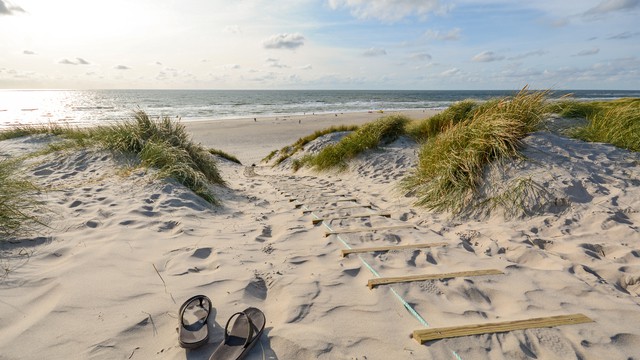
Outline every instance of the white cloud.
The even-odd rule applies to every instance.
[[[429,13],[444,14],[450,10],[450,6],[441,4],[441,0],[329,0],[329,5],[332,9],[345,8],[349,9],[352,15],[361,19],[376,19],[388,22],[396,22],[406,17],[415,16],[423,18]]]
[[[268,67],[279,68],[288,68],[288,66],[281,63],[278,59],[272,58],[268,58],[264,61],[266,62]]]
[[[282,34],[274,35],[267,39],[263,43],[264,47],[268,49],[295,49],[303,45],[304,45],[305,38],[302,34],[298,33],[288,34]]]
[[[306,64],[306,65],[299,67],[299,69],[304,70],[310,70],[312,69],[312,65],[310,64]]]
[[[410,59],[418,61],[429,61],[433,58],[432,57],[430,54],[426,53],[417,53],[410,56]]]
[[[599,48],[593,48],[591,49],[583,50],[573,55],[574,56],[588,56],[598,54],[600,50]]]
[[[613,35],[607,38],[608,39],[624,40],[627,39],[640,35],[640,32],[635,32],[631,33],[631,32],[626,31],[621,33]]]
[[[537,50],[524,53],[515,55],[516,56],[509,57],[508,60],[518,60],[534,56],[541,56],[546,54],[549,52],[539,49],[541,50]]]
[[[605,0],[601,2],[601,3],[585,12],[584,15],[589,16],[595,16],[617,11],[632,10],[640,7],[640,0]]]
[[[565,18],[560,18],[556,19],[550,20],[549,24],[553,27],[556,28],[558,28],[566,26],[569,24],[569,19]]]
[[[118,65],[114,67],[114,69],[119,70],[129,70],[130,68],[130,67],[123,65]]]
[[[28,55],[35,55],[36,53],[32,51],[28,50],[24,50],[23,53],[23,54]]]
[[[387,54],[386,50],[379,48],[369,48],[363,52],[363,56],[370,57],[383,56]]]
[[[455,76],[461,74],[461,70],[457,68],[451,68],[440,73],[440,76],[445,77],[450,77]]]
[[[58,62],[59,64],[70,65],[89,65],[90,63],[84,59],[82,58],[76,58],[76,61],[72,61],[66,58],[64,58]]]
[[[426,31],[425,35],[428,39],[432,39],[444,41],[456,41],[460,39],[461,32],[461,28],[454,28],[448,31],[432,30],[431,29]]]
[[[0,0],[0,15],[13,15],[18,12],[26,12],[20,7],[12,4],[8,1],[4,0]]]
[[[488,62],[499,61],[504,59],[504,56],[496,55],[494,52],[490,51],[485,51],[475,55],[472,59],[472,61],[477,62]]]

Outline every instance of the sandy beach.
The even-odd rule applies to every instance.
[[[293,174],[286,163],[277,168],[260,162],[267,154],[319,129],[342,124],[362,124],[384,115],[377,112],[256,118],[185,123],[195,141],[237,156],[242,165],[219,159],[219,168],[229,187],[214,188],[222,204],[213,207],[180,184],[154,179],[152,170],[121,170],[128,160],[94,149],[37,156],[26,161],[25,171],[43,191],[48,226],[31,237],[0,244],[0,359],[207,359],[223,338],[225,322],[231,315],[252,305],[266,313],[266,330],[248,359],[636,359],[640,350],[640,155],[607,145],[573,140],[548,132],[536,132],[524,139],[526,163],[500,170],[504,178],[530,177],[553,192],[558,206],[532,217],[508,219],[497,213],[482,219],[458,219],[414,206],[414,198],[397,190],[397,182],[416,165],[418,144],[404,138],[359,156],[344,172],[317,173],[306,169]],[[460,337],[419,343],[409,335],[420,329],[526,319],[582,313],[594,322]],[[192,295],[205,294],[212,300],[209,343],[196,350],[185,350],[177,344],[178,307]],[[373,278],[450,273],[496,269],[496,274],[422,281],[367,287]],[[53,140],[47,136],[38,136],[0,141],[0,157],[14,157],[35,151]],[[411,245],[426,243],[439,244],[432,247],[341,255],[344,249],[389,245]],[[419,110],[405,113],[418,120],[430,114]]]

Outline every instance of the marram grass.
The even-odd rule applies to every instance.
[[[515,96],[488,102],[468,112],[467,118],[429,139],[421,146],[417,168],[414,172],[402,181],[402,187],[416,195],[418,204],[433,210],[460,213],[474,206],[481,206],[484,200],[479,197],[478,189],[482,184],[486,166],[498,160],[520,156],[521,139],[539,127],[544,111],[544,104],[547,92],[530,92],[525,88]]]
[[[391,115],[379,119],[373,122],[361,126],[355,131],[344,137],[337,143],[323,148],[318,154],[311,156],[307,156],[301,159],[301,164],[295,166],[307,165],[318,170],[337,169],[342,170],[346,168],[347,162],[366,150],[377,148],[381,143],[390,143],[405,133],[405,126],[411,121],[408,117],[401,115]]]
[[[224,185],[225,183],[218,171],[216,163],[209,151],[200,145],[193,142],[184,125],[167,117],[156,120],[147,115],[144,111],[136,111],[133,120],[108,126],[94,128],[90,132],[90,136],[104,147],[111,150],[137,154],[143,164],[160,170],[160,174],[167,177],[172,177],[211,203],[217,203],[214,194],[209,190],[208,183]]]
[[[33,225],[39,222],[36,216],[32,214],[42,206],[37,199],[38,189],[20,173],[20,165],[18,161],[4,160],[0,160],[0,237],[6,237],[18,235],[26,231]]]
[[[358,129],[358,125],[336,125],[328,128],[316,131],[310,135],[298,139],[295,143],[290,146],[286,146],[278,151],[274,150],[261,161],[268,162],[276,155],[278,155],[278,157],[274,163],[274,167],[278,165],[295,154],[297,152],[303,149],[305,145],[320,137],[331,133],[349,131],[354,131]]]
[[[56,135],[72,141],[51,144],[49,151],[54,151],[76,146],[86,147],[95,146],[109,150],[126,153],[131,153],[137,156],[144,165],[157,168],[161,176],[172,177],[211,203],[217,202],[214,195],[209,188],[209,184],[226,184],[218,172],[217,165],[209,150],[193,142],[184,125],[167,117],[159,119],[153,119],[143,111],[136,111],[132,119],[111,125],[84,129],[80,129],[51,125],[38,127],[33,125],[11,129],[0,132],[0,139],[7,139],[21,136],[37,134],[47,134]]]
[[[586,141],[608,143],[618,147],[637,152],[640,152],[640,101],[626,100],[628,101],[613,102],[605,107],[601,110],[587,117],[587,125],[574,129],[569,134],[573,137]]]
[[[407,129],[407,134],[415,140],[421,142],[427,141],[429,139],[448,129],[469,117],[470,115],[479,105],[478,103],[472,100],[464,100],[453,104],[449,107],[441,112],[425,119],[418,121],[414,121],[408,124]]]

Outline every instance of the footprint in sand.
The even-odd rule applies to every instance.
[[[255,240],[259,242],[263,242],[272,237],[272,229],[270,225],[266,225],[265,227],[264,225],[261,234],[258,236],[257,236]]]
[[[267,296],[268,289],[265,281],[262,277],[257,276],[250,281],[247,285],[244,290],[244,298],[253,298],[261,300],[266,300]]]
[[[207,259],[212,253],[212,248],[206,247],[208,248],[199,248],[195,250],[191,256],[200,259]]]

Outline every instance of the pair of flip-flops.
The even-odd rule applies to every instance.
[[[265,327],[266,319],[262,311],[256,308],[250,307],[243,311],[235,313],[230,317],[225,326],[224,340],[211,355],[210,360],[221,360],[234,359],[238,360],[244,358],[258,341]],[[212,307],[210,299],[203,295],[196,295],[185,302],[180,309],[179,343],[183,348],[194,349],[207,343],[209,338],[208,320]]]

